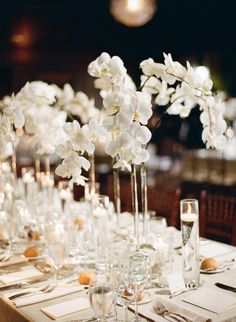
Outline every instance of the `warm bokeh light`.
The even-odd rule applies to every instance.
[[[232,128],[230,127],[229,127],[226,132],[226,134],[228,138],[232,138],[234,136],[234,132]]]
[[[136,27],[141,26],[145,24],[152,19],[157,9],[157,4],[155,0],[112,0],[110,4],[110,10],[113,17],[119,22],[127,26],[132,27]]]

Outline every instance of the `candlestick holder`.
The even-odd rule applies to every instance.
[[[181,233],[182,231],[182,246],[183,268],[183,275],[186,285],[191,288],[196,288],[199,284],[200,277],[199,254],[199,219],[198,204],[198,200],[194,199],[183,199],[180,203]]]

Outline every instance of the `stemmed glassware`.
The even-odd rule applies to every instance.
[[[133,320],[134,322],[138,322],[142,321],[138,314],[138,298],[141,293],[142,293],[149,281],[150,275],[150,271],[149,258],[146,254],[139,251],[130,256],[129,259],[128,268],[128,272],[125,276],[125,281],[126,291],[134,296],[135,304],[135,316]]]

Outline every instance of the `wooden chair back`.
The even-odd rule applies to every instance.
[[[165,217],[168,225],[173,226],[177,228],[179,228],[180,224],[180,207],[181,191],[180,187],[175,190],[170,191],[165,189],[160,189],[154,188],[148,190],[148,203],[149,209],[153,210],[157,212],[157,215]]]
[[[236,245],[236,197],[209,193],[206,191],[202,191],[200,199],[200,235],[207,238],[230,244]]]

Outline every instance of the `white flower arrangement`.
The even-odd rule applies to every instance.
[[[188,62],[186,68],[178,62],[173,61],[171,55],[164,54],[165,59],[164,64],[156,63],[150,58],[141,62],[140,66],[143,73],[141,77],[141,92],[130,86],[127,89],[126,84],[128,76],[122,60],[116,56],[111,57],[106,53],[102,53],[98,58],[89,64],[88,69],[88,73],[92,76],[97,78],[95,81],[95,87],[99,88],[103,91],[100,93],[103,98],[103,106],[107,116],[104,122],[104,127],[109,131],[110,135],[106,143],[106,151],[110,156],[116,160],[114,167],[131,169],[131,164],[138,165],[148,160],[149,154],[144,147],[149,142],[151,135],[149,129],[145,126],[152,114],[152,106],[151,102],[155,97],[155,103],[158,106],[166,106],[166,113],[177,115],[181,117],[187,117],[193,107],[199,106],[201,113],[200,120],[203,125],[202,139],[208,148],[212,148],[220,149],[226,141],[224,134],[227,126],[223,118],[224,106],[223,102],[216,96],[212,92],[213,83],[211,79],[202,80]]]
[[[69,122],[64,125],[64,130],[67,135],[67,141],[63,144],[59,145],[56,150],[57,154],[63,159],[62,164],[58,165],[55,171],[56,174],[64,178],[71,178],[71,182],[80,185],[85,185],[86,178],[82,174],[83,169],[87,171],[90,167],[90,162],[82,154],[93,155],[95,148],[95,142],[103,142],[106,137],[106,132],[100,124],[95,119],[91,119],[88,124],[86,124],[81,127],[78,121]]]
[[[214,96],[212,89],[213,83],[211,79],[202,80],[197,73],[187,61],[187,67],[185,67],[178,62],[173,61],[171,55],[164,54],[164,64],[156,63],[150,58],[141,62],[140,66],[144,75],[141,76],[141,86],[143,91],[148,93],[152,96],[155,96],[155,104],[162,106],[167,106],[166,112],[169,114],[178,115],[181,117],[187,117],[192,109],[198,105],[201,112],[200,119],[203,125],[202,139],[207,148],[212,148],[221,149],[226,142],[226,138],[224,134],[226,130],[227,126],[223,116],[225,106],[218,96]]]
[[[99,109],[95,107],[95,104],[94,99],[89,99],[89,97],[84,93],[80,91],[75,93],[73,89],[70,84],[65,84],[62,90],[54,85],[57,91],[56,98],[57,99],[56,106],[65,111],[70,115],[79,117],[81,122],[84,124],[88,123],[92,118],[96,118],[98,119],[100,115],[100,113]]]
[[[115,56],[111,57],[106,53],[102,53],[98,58],[89,64],[88,68],[88,72],[91,76],[96,77],[95,84],[97,88],[101,85],[103,101],[103,105],[106,116],[102,126],[111,134],[107,137],[105,148],[106,152],[115,160],[114,168],[119,168],[131,170],[131,164],[138,165],[148,160],[149,156],[148,151],[142,147],[147,144],[151,137],[151,131],[145,126],[152,114],[152,107],[150,95],[136,90],[135,86],[129,85],[133,82],[129,82],[128,88],[126,87],[129,77],[122,61],[119,57]]]

